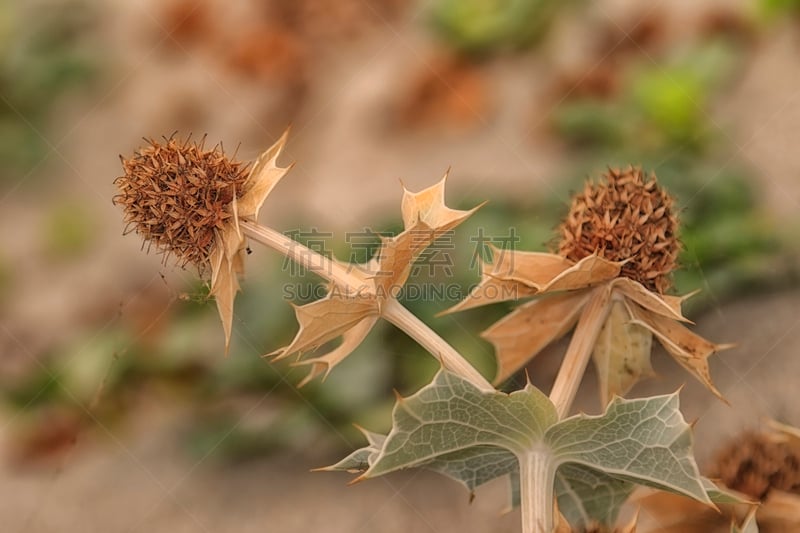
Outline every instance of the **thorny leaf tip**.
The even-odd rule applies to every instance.
[[[216,232],[212,248],[212,274],[211,295],[215,297],[225,336],[225,356],[229,352],[235,296],[240,288],[238,277],[243,274],[244,254],[246,247],[246,241],[239,227],[239,218],[255,219],[264,201],[277,183],[284,177],[291,167],[278,167],[277,158],[281,153],[287,140],[288,128],[279,139],[257,159],[249,175],[242,186],[242,195],[230,202],[231,220]]]
[[[469,210],[458,210],[447,207],[445,203],[445,187],[449,172],[449,168],[439,182],[418,192],[412,192],[403,185],[403,197],[401,203],[401,211],[405,229],[411,229],[420,221],[437,231],[445,231],[453,228],[470,216],[481,207],[483,203]]]

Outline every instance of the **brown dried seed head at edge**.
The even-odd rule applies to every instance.
[[[764,500],[772,489],[800,494],[800,449],[771,435],[749,432],[738,437],[719,453],[711,470],[711,477],[718,478],[726,486],[760,500]]]
[[[630,167],[624,170],[609,169],[600,183],[587,182],[583,191],[574,196],[568,216],[558,229],[561,239],[558,248],[558,254],[576,262],[595,253],[604,258],[613,261],[626,261],[619,275],[633,279],[648,288],[662,294],[671,287],[670,273],[677,268],[677,259],[681,248],[678,238],[678,220],[674,213],[672,197],[659,187],[654,175],[646,176],[640,168]]]
[[[124,174],[114,181],[120,192],[112,199],[114,203],[123,207],[127,233],[134,231],[143,237],[149,250],[151,245],[167,257],[173,253],[182,267],[192,262],[202,273],[207,265],[215,234],[232,215],[230,205],[234,198],[242,196],[242,188],[248,174],[247,166],[226,156],[220,147],[206,150],[201,139],[200,143],[188,140],[182,143],[171,136],[162,143],[147,138],[148,145],[137,150],[130,159],[121,158]]]

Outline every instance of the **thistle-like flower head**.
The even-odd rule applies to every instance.
[[[561,239],[556,254],[494,249],[493,262],[482,265],[482,279],[468,297],[447,312],[458,311],[505,300],[532,298],[481,334],[495,346],[498,363],[497,382],[503,381],[551,343],[566,334],[575,326],[582,345],[590,348],[599,375],[601,400],[605,405],[615,394],[624,395],[639,380],[653,374],[650,359],[652,341],[654,336],[677,361],[719,397],[720,393],[712,383],[707,359],[715,352],[730,347],[709,342],[690,331],[680,322],[689,322],[681,313],[681,297],[664,294],[670,285],[670,275],[676,267],[680,246],[677,236],[678,225],[671,197],[657,185],[655,176],[646,177],[639,168],[630,167],[623,171],[609,170],[600,183],[589,183],[573,198],[569,212],[559,229]]]
[[[793,441],[785,438],[779,433],[774,431],[770,433],[747,432],[739,436],[718,454],[713,469],[712,476],[719,479],[726,486],[758,500],[764,500],[772,489],[800,495],[800,450],[796,436]]]
[[[671,285],[670,274],[676,269],[680,245],[677,237],[678,223],[674,210],[672,197],[659,186],[654,176],[646,176],[640,168],[630,167],[624,170],[610,169],[599,183],[587,182],[583,191],[573,197],[569,213],[559,229],[561,238],[558,248],[558,254],[575,262],[594,254],[614,262],[624,262],[621,268],[620,275],[633,279],[649,289],[663,294]]]
[[[240,220],[255,220],[262,204],[272,189],[290,168],[277,166],[277,160],[286,142],[288,130],[277,142],[259,157],[248,173],[247,166],[228,158],[220,148],[205,149],[202,142],[180,142],[170,136],[163,144],[149,139],[148,145],[137,150],[131,158],[121,158],[124,174],[114,181],[120,191],[114,198],[114,203],[123,207],[126,232],[134,231],[143,237],[148,247],[153,246],[166,256],[173,253],[182,265],[195,264],[202,273],[209,266],[211,273],[211,295],[215,297],[225,333],[225,348],[227,353],[231,333],[234,298],[239,289],[238,277],[243,273],[243,257],[246,243],[239,224]]]
[[[124,174],[114,181],[120,191],[112,201],[123,208],[127,232],[134,231],[143,238],[148,247],[152,245],[167,257],[173,253],[181,265],[194,264],[202,271],[207,265],[215,235],[233,215],[230,207],[234,198],[241,197],[247,176],[247,166],[228,158],[220,147],[205,149],[202,142],[180,141],[171,137],[161,143],[150,138],[147,145],[139,149],[129,158],[121,157]]]

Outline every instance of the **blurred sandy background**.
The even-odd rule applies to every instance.
[[[252,531],[442,532],[517,531],[518,515],[497,516],[506,503],[503,483],[485,487],[471,505],[463,488],[428,473],[399,475],[346,488],[347,476],[308,473],[361,444],[351,421],[380,431],[387,424],[393,389],[411,393],[435,370],[419,349],[389,326],[379,328],[330,381],[296,389],[300,374],[258,358],[290,340],[296,325],[281,292],[289,271],[270,251],[254,248],[237,314],[233,353],[222,359],[222,335],[202,280],[142,251],[138,236],[122,236],[122,212],[111,203],[121,154],[128,155],[148,137],[202,135],[244,161],[253,159],[292,124],[285,160],[297,164],[265,203],[261,220],[279,229],[330,232],[330,250],[347,259],[344,231],[398,229],[400,180],[413,191],[431,185],[450,167],[448,202],[461,208],[490,200],[475,222],[464,228],[455,268],[464,287],[478,278],[470,259],[470,236],[485,226],[498,236],[515,227],[524,249],[545,248],[571,191],[609,165],[642,164],[673,187],[687,223],[685,269],[676,280],[678,290],[705,289],[692,310],[701,334],[739,346],[713,361],[714,379],[733,406],[720,404],[692,382],[682,392],[687,418],[696,418],[701,462],[740,425],[756,426],[765,415],[800,425],[800,409],[793,397],[800,374],[800,286],[797,281],[800,228],[800,3],[790,0],[636,2],[632,1],[484,0],[243,0],[239,2],[172,0],[6,0],[0,4],[0,416],[0,530],[17,532]],[[448,302],[407,303],[487,372],[492,372],[491,348],[476,335],[504,310],[432,319]],[[685,374],[660,354],[655,365],[662,376],[635,389],[634,394],[665,392],[684,382]],[[535,381],[547,389],[557,366],[558,348],[530,368]],[[596,410],[595,384],[590,374],[578,407]]]

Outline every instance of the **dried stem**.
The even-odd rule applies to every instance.
[[[555,406],[560,420],[567,416],[573,402],[589,361],[590,355],[609,310],[610,291],[607,286],[600,286],[594,290],[582,312],[550,394],[550,399]]]
[[[320,276],[348,289],[353,295],[368,289],[363,279],[348,271],[344,266],[293,240],[281,233],[251,221],[241,220],[240,226],[244,234],[255,241],[270,247]],[[494,387],[458,352],[443,339],[396,300],[388,300],[382,307],[381,313],[384,318],[405,332],[438,359],[445,368],[467,380],[483,391],[495,391]]]
[[[550,394],[550,399],[555,406],[559,419],[566,417],[573,402],[588,363],[590,355],[609,310],[610,290],[604,285],[594,290],[582,312]],[[553,511],[554,499],[553,488],[555,472],[545,456],[534,450],[520,458],[520,499],[523,533],[552,533],[554,526],[554,515]]]
[[[459,353],[424,323],[396,300],[391,299],[382,307],[382,316],[387,320],[405,332],[438,359],[446,369],[466,379],[483,391],[495,392],[494,387]]]
[[[340,286],[355,290],[354,294],[366,288],[364,281],[351,272],[342,265],[271,228],[250,221],[239,220],[240,227],[246,236],[277,251],[312,272],[330,281],[337,282]]]

